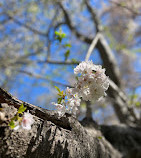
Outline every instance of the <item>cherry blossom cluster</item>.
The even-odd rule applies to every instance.
[[[98,100],[102,97],[106,95],[105,91],[107,90],[109,86],[109,82],[108,78],[105,74],[105,70],[104,68],[103,70],[101,65],[94,65],[92,61],[87,61],[79,64],[74,70],[74,74],[79,75],[77,79],[77,81],[74,86],[76,90],[80,97],[82,97],[84,101]]]
[[[24,129],[29,130],[31,129],[31,126],[34,122],[33,115],[30,114],[29,111],[28,112],[24,112],[23,117],[21,118],[22,119],[16,122],[15,121],[15,125],[14,130],[20,129]]]
[[[85,61],[81,63],[74,69],[74,74],[78,76],[76,76],[76,81],[74,85],[75,88],[67,88],[65,92],[65,94],[61,95],[64,97],[60,98],[58,103],[52,103],[56,106],[59,116],[62,116],[66,113],[64,112],[70,113],[74,115],[76,115],[79,105],[80,107],[81,98],[86,101],[90,101],[94,100],[96,101],[100,100],[103,96],[107,96],[106,95],[105,91],[108,89],[109,85],[109,80],[107,76],[105,74],[105,70],[104,68],[103,70],[101,65],[94,65],[92,61]],[[60,93],[59,95],[61,96]],[[61,98],[61,102],[60,100]]]
[[[74,93],[74,88],[68,88],[68,86],[65,92],[65,94],[63,98],[60,103],[54,103],[53,101],[52,105],[53,103],[56,107],[57,111],[59,115],[59,116],[63,116],[66,112],[69,113],[74,114],[72,115],[76,115],[76,113],[78,109],[78,108],[80,105],[81,100],[77,93]]]

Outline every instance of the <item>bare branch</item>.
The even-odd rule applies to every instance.
[[[119,7],[123,8],[129,11],[136,16],[141,16],[141,12],[140,12],[136,10],[133,9],[135,8],[131,8],[125,5],[124,5],[121,3],[111,0],[109,1]]]
[[[86,36],[85,36],[78,32],[74,25],[72,24],[71,20],[67,11],[64,7],[60,1],[58,1],[58,4],[62,10],[63,11],[66,23],[69,27],[72,32],[81,40],[87,43],[91,43],[92,41],[92,39]]]
[[[6,14],[7,16],[17,24],[23,27],[24,27],[29,30],[36,34],[43,36],[46,36],[46,33],[40,31],[28,25],[21,22],[15,18],[11,15],[7,13]]]
[[[62,61],[48,60],[43,61],[41,60],[36,61],[39,63],[45,63],[52,64],[65,65],[77,65],[81,62],[79,61],[74,61],[76,62],[70,61]]]
[[[91,55],[91,54],[93,51],[99,39],[99,33],[97,33],[92,42],[86,54],[85,61],[88,61]]]
[[[28,76],[40,79],[48,81],[54,84],[60,85],[66,87],[72,87],[70,85],[64,84],[60,82],[59,82],[49,79],[48,78],[34,73],[23,70],[15,70],[17,71],[24,74],[28,75]]]
[[[98,32],[102,31],[102,24],[101,26],[100,22],[99,18],[98,18],[96,13],[93,9],[89,3],[89,0],[84,0],[89,12],[90,12],[93,20],[96,28],[96,32]]]

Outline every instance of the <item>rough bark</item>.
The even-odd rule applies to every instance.
[[[63,118],[58,118],[57,114],[53,112],[45,110],[27,103],[23,102],[25,106],[29,109],[32,114],[34,114],[35,123],[32,127],[32,130],[28,131],[21,129],[17,131],[11,130],[5,123],[1,123],[0,128],[0,157],[3,158],[12,158],[10,157],[16,158],[20,157],[41,158],[76,158],[80,157],[85,158],[120,158],[121,156],[119,152],[113,148],[111,144],[104,138],[99,130],[93,127],[91,130],[83,127],[75,118],[66,114]],[[19,107],[22,102],[16,98],[12,96],[5,91],[0,88],[0,103],[8,103],[7,111],[12,112],[12,114],[6,114],[9,115],[14,115],[15,109]]]

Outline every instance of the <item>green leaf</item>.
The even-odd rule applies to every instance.
[[[70,54],[70,50],[67,50],[64,55],[65,57],[65,62],[67,60]]]
[[[63,32],[61,35],[62,38],[65,38],[66,36],[65,32],[64,34]]]
[[[18,120],[18,116],[16,115],[10,120],[13,121],[17,121]]]
[[[58,98],[57,101],[58,104],[60,104],[62,100],[62,98]]]
[[[11,120],[8,125],[12,128],[11,129],[15,128],[15,124],[13,120]]]
[[[134,94],[130,96],[134,99],[137,99],[138,97],[138,95],[136,94]]]
[[[73,58],[70,60],[74,63],[77,63],[77,60]]]
[[[100,136],[96,137],[99,139],[102,139],[102,137]]]
[[[61,93],[61,89],[60,91],[59,87],[55,86],[55,87],[59,93]]]
[[[141,105],[141,103],[140,102],[136,102],[135,105],[136,107],[140,107]]]
[[[68,44],[64,44],[64,48],[65,47],[71,48],[72,47],[70,43],[66,43]]]
[[[60,36],[60,32],[55,31],[55,35],[58,36]]]
[[[78,76],[75,77],[78,82]]]
[[[62,97],[64,96],[64,91],[61,91],[61,92],[57,94]]]
[[[59,40],[60,43],[64,37],[65,39],[66,35],[64,32],[63,34],[61,29],[58,33],[58,31],[55,31],[55,35],[57,40]]]
[[[18,110],[18,113],[23,113],[26,109],[26,107],[24,107],[23,103],[22,103]]]

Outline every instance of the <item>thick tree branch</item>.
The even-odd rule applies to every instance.
[[[102,158],[121,158],[120,153],[115,150],[108,141],[106,141],[99,131],[94,128],[90,131],[89,129],[85,128],[73,117],[69,115],[65,115],[64,117],[59,118],[54,112],[48,111],[30,104],[25,102],[23,102],[27,108],[34,116],[35,121],[30,131],[18,130],[20,131],[13,131],[9,128],[0,124],[0,157],[4,158],[5,157],[21,157],[40,158],[44,158],[48,157],[53,158],[76,158],[80,157],[89,158],[97,157]],[[0,103],[7,103],[9,106],[17,108],[21,105],[22,101],[21,101],[7,93],[7,92],[0,88]]]
[[[19,108],[22,103],[23,103],[26,108],[27,106],[27,110],[30,110],[31,114],[32,114],[38,117],[43,120],[46,120],[51,121],[55,124],[67,129],[70,129],[70,125],[69,125],[67,120],[65,120],[69,118],[66,117],[65,116],[59,119],[57,114],[53,111],[50,111],[33,105],[26,102],[20,100],[13,96],[9,93],[1,88],[0,89],[0,103],[6,103],[10,106],[14,106],[17,110]],[[69,115],[67,116],[69,117]]]

